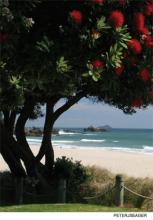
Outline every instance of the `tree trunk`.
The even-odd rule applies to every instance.
[[[17,177],[25,177],[26,175],[24,168],[23,169],[19,156],[18,158],[16,154],[15,156],[13,149],[12,151],[12,146],[10,146],[10,137],[8,135],[8,131],[2,122],[1,120],[0,125],[0,152],[2,156],[8,165],[13,175]]]
[[[44,127],[43,132],[43,137],[41,147],[39,152],[36,158],[38,162],[39,161],[40,161],[45,154],[45,165],[49,170],[50,171],[52,170],[54,162],[54,153],[51,141],[51,137],[53,126],[54,123],[52,119],[53,119],[53,112],[54,104],[51,102],[47,102],[46,107],[46,114]]]
[[[20,115],[18,118],[15,129],[15,133],[17,140],[18,147],[21,159],[22,159],[25,165],[28,176],[35,177],[37,176],[36,166],[35,162],[35,158],[30,148],[28,143],[27,142],[25,134],[25,129],[24,131],[25,125],[26,123],[29,117],[29,116],[33,110],[34,109],[34,105],[33,101],[29,98],[30,101],[26,101],[22,110],[21,111]]]
[[[63,113],[67,110],[73,105],[79,101],[84,95],[81,93],[76,96],[72,97],[62,106],[55,111],[54,110],[55,105],[59,99],[60,98],[55,97],[48,101],[46,105],[46,114],[45,123],[44,127],[42,144],[38,154],[36,157],[37,161],[40,161],[43,157],[45,154],[45,164],[47,168],[52,169],[54,162],[54,153],[51,138],[52,140],[52,134],[53,126],[55,122],[61,115]]]

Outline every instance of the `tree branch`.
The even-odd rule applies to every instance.
[[[45,121],[43,131],[43,136],[41,146],[37,155],[36,158],[37,161],[40,161],[45,154],[46,154],[47,150],[47,149],[52,148],[51,143],[51,134],[54,122],[53,119],[53,114],[54,114],[53,110],[55,105],[59,100],[61,98],[57,97],[53,97],[47,101],[46,106],[46,110]],[[53,154],[53,150],[52,152],[49,152]]]
[[[82,92],[81,92],[77,94],[76,95],[69,98],[66,103],[59,108],[54,112],[54,123],[60,115],[66,111],[72,106],[78,102],[78,101],[84,97],[84,93]]]

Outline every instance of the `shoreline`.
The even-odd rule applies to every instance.
[[[130,152],[115,150],[98,149],[90,148],[92,149],[86,148],[88,149],[80,148],[76,148],[72,146],[71,148],[63,148],[59,146],[54,146],[55,158],[56,158],[64,156],[71,158],[75,161],[76,160],[81,161],[82,164],[88,166],[97,166],[101,168],[106,169],[114,174],[124,174],[130,177],[143,178],[150,177],[148,178],[153,178],[153,173],[152,169],[153,165],[153,154],[146,154],[139,152]],[[0,171],[8,170],[8,167],[0,154]],[[35,156],[37,153],[39,148],[38,145],[36,145],[32,144],[30,146]]]
[[[100,150],[104,151],[102,150],[117,152],[134,153],[132,154],[139,153],[137,154],[152,155],[153,157],[153,146],[144,146],[144,148],[136,148],[120,147],[111,147],[105,146],[99,147],[93,146],[95,147],[91,146],[82,146],[74,145],[70,145],[71,141],[65,141],[65,144],[63,140],[61,143],[56,143],[56,141],[51,142],[53,143],[54,148],[57,148],[55,147],[62,149],[78,149],[82,150],[80,149],[89,150],[97,150],[102,151]],[[41,142],[42,141],[38,142],[39,141],[35,142],[29,142],[29,145],[32,146],[38,146],[39,148],[39,145]],[[59,145],[62,144],[62,146]],[[57,142],[59,142],[58,140]]]

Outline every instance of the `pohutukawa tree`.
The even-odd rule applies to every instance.
[[[51,142],[51,136],[54,123],[59,118],[62,113],[66,111],[83,97],[94,99],[98,102],[103,102],[116,107],[127,113],[135,113],[137,108],[145,108],[153,102],[152,78],[152,50],[153,46],[152,27],[153,3],[151,0],[90,0],[71,1],[69,0],[57,1],[24,1],[20,2],[3,0],[1,4],[2,11],[1,16],[1,30],[0,35],[1,55],[0,70],[1,68],[0,101],[1,105],[0,110],[2,114],[1,125],[1,139],[2,137],[1,153],[14,175],[25,175],[37,177],[45,170],[51,172],[54,165],[54,154]],[[46,103],[46,112],[42,142],[38,155],[34,157],[26,140],[24,129],[26,121],[30,118],[34,118],[40,115],[39,106]],[[55,107],[58,101],[64,98],[66,102],[57,109]],[[45,155],[45,165],[41,165],[40,161]],[[21,160],[25,163],[25,170],[21,164]],[[17,120],[15,120],[17,113],[18,115]],[[14,139],[13,132],[16,134]]]

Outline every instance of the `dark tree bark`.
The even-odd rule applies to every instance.
[[[48,169],[50,171],[52,170],[54,162],[54,153],[52,144],[51,139],[52,132],[54,123],[53,117],[54,111],[54,107],[57,102],[60,99],[57,97],[55,97],[48,101],[47,100],[46,107],[46,114],[44,126],[43,133],[43,137],[42,142],[38,155],[36,156],[36,160],[39,161],[43,158],[44,154],[45,156],[45,165]]]
[[[0,152],[2,156],[8,165],[13,175],[19,177],[25,177],[26,175],[25,171],[21,163],[19,156],[16,152],[15,147],[16,144],[14,139],[10,135],[10,133],[12,129],[12,127],[8,128],[8,122],[10,121],[13,127],[13,123],[14,117],[13,118],[9,118],[9,114],[5,112],[4,117],[4,121],[0,121]]]
[[[16,140],[17,138],[17,143],[21,159],[22,159],[26,168],[26,169],[28,176],[35,177],[37,176],[36,166],[35,162],[35,158],[30,148],[28,143],[27,142],[24,128],[27,121],[34,108],[35,103],[33,101],[30,97],[28,100],[29,101],[26,101],[22,110],[21,111],[16,123],[15,130]]]
[[[45,157],[45,167],[50,173],[53,167],[54,161],[54,153],[52,143],[51,141],[52,137],[52,132],[55,121],[59,118],[61,114],[67,110],[73,105],[79,101],[84,95],[80,93],[75,96],[68,99],[61,107],[54,111],[55,105],[60,98],[58,97],[52,97],[52,100],[47,101],[46,108],[46,117],[44,127],[43,137],[42,144],[40,148],[39,152],[36,158],[34,156],[27,142],[25,134],[25,130],[24,130],[26,122],[28,119],[34,108],[34,102],[32,99],[28,99],[25,103],[21,111],[16,123],[15,129],[15,133],[17,141],[14,139],[13,134],[14,124],[16,116],[16,112],[4,112],[5,130],[5,135],[0,135],[3,136],[5,140],[3,146],[0,150],[4,158],[9,166],[11,171],[16,175],[20,175],[25,176],[25,171],[21,163],[20,159],[22,159],[24,163],[26,170],[28,176],[35,177],[42,176],[38,171],[38,167],[41,167],[44,172],[44,168],[40,161],[44,155]],[[7,132],[7,137],[5,136]],[[7,142],[6,144],[6,140],[8,140]],[[5,144],[5,149],[4,147]],[[13,166],[14,163],[14,168]]]
[[[73,97],[69,98],[67,102],[62,106],[55,111],[54,110],[55,105],[59,99],[53,101],[53,100],[48,101],[46,105],[46,115],[44,128],[42,144],[38,154],[36,157],[36,158],[39,162],[45,154],[45,165],[51,170],[53,166],[54,162],[54,152],[51,139],[52,139],[52,132],[54,124],[56,121],[61,115],[63,113],[68,110],[71,106],[78,102],[84,95],[81,93]]]

